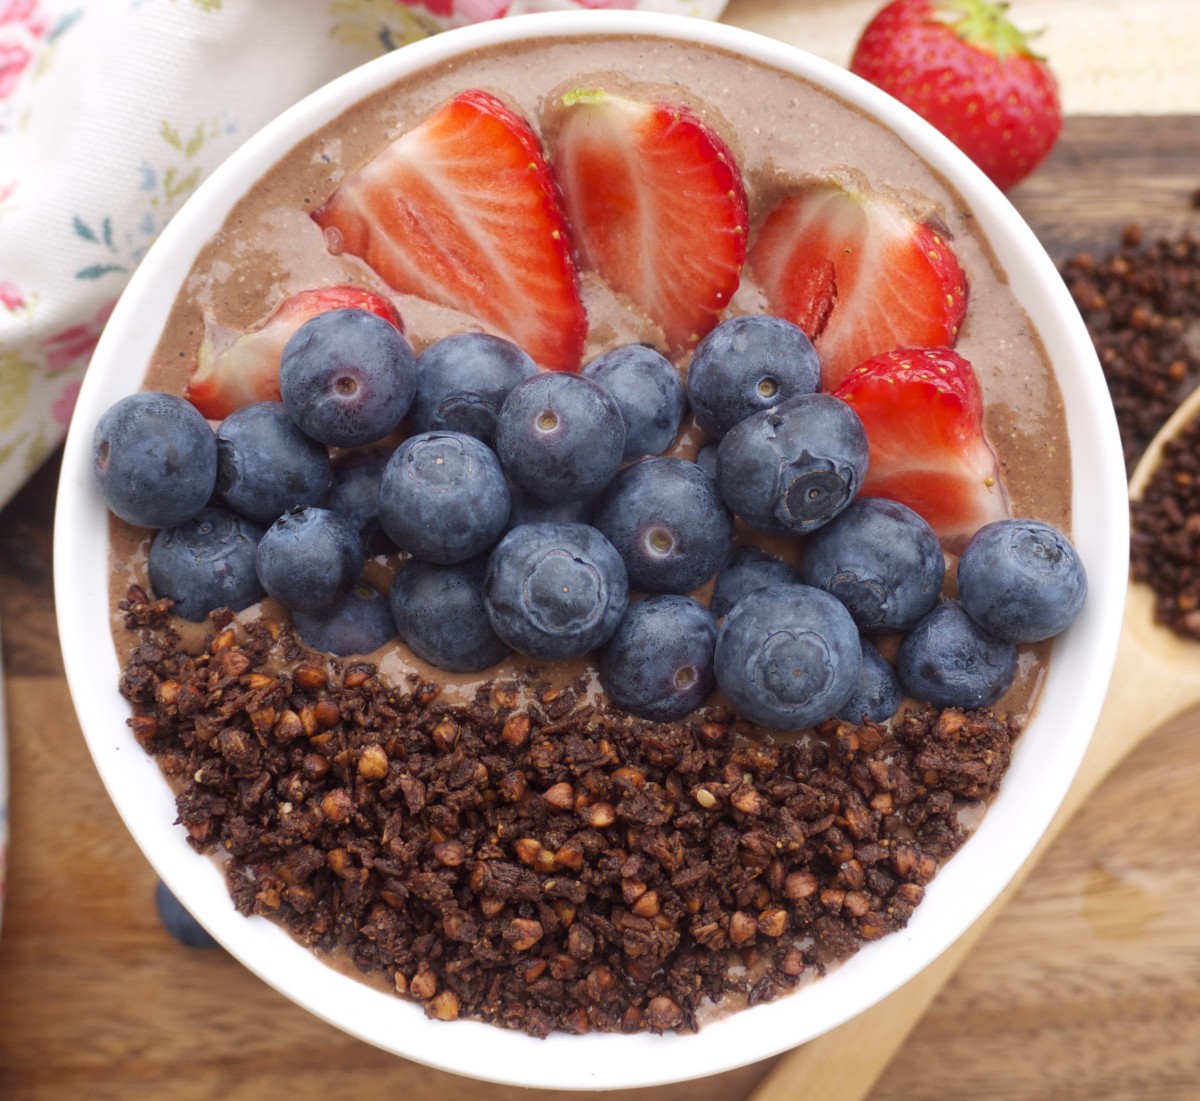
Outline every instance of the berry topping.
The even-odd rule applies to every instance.
[[[901,686],[908,695],[938,708],[959,708],[971,710],[994,705],[1011,685],[1017,669],[1016,644],[995,638],[971,619],[957,601],[947,600],[937,605],[906,635],[899,648],[896,669]]]
[[[266,595],[256,573],[256,549],[265,530],[262,526],[219,507],[208,507],[180,526],[158,530],[151,543],[147,563],[147,574],[156,596],[173,599],[173,613],[194,622],[202,622],[215,609],[224,607],[238,613]]]
[[[511,650],[494,632],[483,605],[483,582],[487,560],[482,558],[445,566],[411,558],[394,578],[389,597],[392,611],[400,636],[413,653],[435,667],[455,673],[479,672],[503,660]]]
[[[217,480],[217,445],[211,427],[192,405],[177,396],[154,391],[132,393],[108,408],[100,418],[92,437],[92,468],[111,512],[132,525],[151,528],[176,526],[196,515],[208,502]]]
[[[743,597],[756,590],[770,585],[799,583],[801,579],[798,573],[792,566],[752,546],[742,546],[735,549],[716,577],[709,602],[709,610],[716,619],[725,616]]]
[[[778,585],[756,590],[739,601],[721,623],[716,642],[715,667],[717,682],[743,718],[765,727],[784,730],[809,728],[837,713],[856,688],[861,660],[861,642],[852,618],[841,603],[823,591],[804,585]]]
[[[1016,642],[1035,642],[1054,637],[1068,627],[1082,607],[1087,593],[1086,572],[1077,551],[1062,532],[1045,522],[1028,519],[1010,519],[987,524],[976,533],[963,552],[957,567],[958,596],[966,612],[994,636]]]
[[[1031,51],[1028,38],[1005,17],[1006,4],[980,0],[898,0],[883,7],[866,27],[856,47],[850,66],[852,71],[880,87],[925,118],[963,150],[1000,188],[1008,189],[1031,172],[1053,148],[1061,129],[1062,119],[1056,81],[1046,62]]]
[[[599,647],[613,635],[628,606],[628,579],[619,554],[597,529],[581,524],[532,523],[513,529],[500,541],[489,558],[483,589],[484,606],[496,634],[514,649],[535,659],[562,660],[580,657]]]
[[[766,315],[742,315],[722,322],[700,342],[688,366],[687,393],[696,420],[700,427],[719,439],[737,423],[752,414],[771,408],[797,394],[816,392],[821,386],[821,365],[815,349],[804,331],[789,321]]]
[[[565,523],[591,523],[594,502],[592,498],[550,501],[541,500],[516,485],[511,485],[511,506],[506,531],[526,523],[546,522]]]
[[[511,494],[496,454],[474,437],[462,433],[443,431],[412,435],[394,452],[383,473],[380,488],[380,521],[384,531],[401,549],[417,557],[443,564],[452,564],[474,558],[490,549],[507,525]]]
[[[655,595],[631,604],[615,633],[599,654],[599,680],[610,701],[617,707],[648,720],[662,722],[678,721],[704,703],[714,687],[713,658],[717,627],[705,606],[690,597],[679,595]]]
[[[850,504],[861,487],[868,468],[868,440],[858,415],[845,403],[825,393],[799,394],[773,409],[758,413],[739,422],[722,440],[718,449],[718,486],[727,505],[752,527],[765,532],[804,534],[833,519]]]
[[[417,391],[408,420],[414,431],[451,430],[474,436],[489,446],[494,446],[496,417],[507,395],[516,384],[537,373],[537,366],[525,352],[510,341],[482,332],[467,332],[441,338],[425,348],[417,358]]]
[[[626,344],[615,347],[588,362],[580,372],[609,391],[619,405],[626,428],[626,441],[622,457],[625,461],[663,453],[673,442],[681,424],[686,404],[684,385],[675,366],[654,348],[643,344]]]
[[[542,373],[521,382],[511,390],[499,413],[496,432],[496,450],[509,477],[530,495],[549,502],[589,499],[599,492],[610,482],[620,465],[627,433],[619,404],[608,390],[581,374]]]
[[[359,286],[341,284],[301,291],[285,299],[260,327],[243,333],[234,333],[208,322],[198,356],[198,366],[186,385],[185,395],[209,419],[220,419],[249,402],[280,400],[279,369],[284,346],[301,325],[312,318],[330,310],[350,308],[368,311],[388,321],[400,334],[405,330],[402,321],[391,301]]]
[[[936,534],[923,518],[903,504],[886,498],[857,498],[841,515],[812,533],[805,543],[801,573],[804,582],[829,592],[845,604],[861,630],[868,634],[905,630],[913,626],[939,600],[945,572],[945,559]]]
[[[379,519],[379,489],[383,473],[392,453],[388,447],[380,446],[352,450],[341,453],[332,461],[332,481],[322,506],[343,515],[359,532],[371,553],[388,541],[382,535]]]
[[[901,501],[923,517],[934,529],[946,550],[956,554],[983,524],[1008,517],[1007,497],[996,458],[983,430],[983,396],[973,369],[965,359],[948,348],[903,349],[873,358],[857,367],[834,392],[860,416],[870,444],[870,463],[861,493]]]
[[[563,107],[550,142],[555,174],[561,186],[568,220],[585,266],[595,270],[616,291],[627,296],[661,329],[672,352],[689,348],[714,326],[739,284],[745,254],[748,220],[746,194],[735,159],[713,128],[688,107],[674,103],[637,101],[594,89],[580,89],[563,96]]]
[[[394,431],[407,414],[416,390],[415,358],[405,338],[392,325],[366,310],[340,309],[319,315],[301,326],[283,349],[279,374],[280,395],[291,416],[307,435],[329,446],[351,448],[378,440]]]
[[[310,611],[296,610],[292,613],[293,622],[302,643],[311,649],[343,656],[370,654],[396,637],[397,630],[387,598],[367,583],[359,581],[344,595],[327,608]]]
[[[396,290],[469,314],[521,346],[536,362],[550,369],[576,370],[580,363],[587,324],[557,192],[538,140],[524,118],[489,93],[472,88],[459,94],[348,177],[313,215],[332,251],[357,255]]]
[[[267,593],[290,610],[311,611],[328,608],[347,593],[359,579],[364,559],[363,543],[357,531],[339,514],[318,507],[303,507],[288,510],[267,529],[258,544],[256,565],[259,579]]]
[[[216,487],[223,501],[239,514],[264,523],[272,523],[288,509],[322,503],[332,481],[332,465],[328,449],[304,434],[291,418],[280,401],[254,403],[240,407],[223,420],[216,431],[218,461]]]
[[[902,703],[903,695],[895,670],[869,639],[862,638],[862,660],[855,690],[838,712],[838,717],[848,722],[858,725],[866,722],[885,723],[896,713]]]
[[[623,469],[597,502],[592,523],[614,545],[623,560],[632,587],[643,592],[687,594],[712,578],[730,553],[733,523],[712,479],[694,463],[677,457],[658,456],[646,458]]]
[[[909,346],[954,345],[967,305],[967,279],[948,243],[935,228],[914,219],[901,204],[887,196],[825,182],[788,194],[767,217],[750,250],[747,263],[765,295],[770,311],[796,323],[812,338],[821,359],[823,388],[831,392],[854,366],[871,356]]]

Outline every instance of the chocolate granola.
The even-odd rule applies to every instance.
[[[1200,640],[1200,416],[1185,424],[1179,433],[1164,445],[1160,459],[1138,500],[1131,503],[1131,577],[1136,581],[1148,583],[1155,591],[1154,620],[1185,638]]]
[[[1200,381],[1200,238],[1191,232],[1148,240],[1137,224],[1125,229],[1119,247],[1099,259],[1083,253],[1065,262],[1061,271],[1082,313],[1102,365],[1114,404],[1128,468],[1132,468],[1154,435]],[[1200,639],[1200,420],[1190,423],[1166,448],[1139,501],[1131,503],[1131,577],[1155,590],[1155,621],[1185,638]]]
[[[968,815],[993,795],[1009,761],[1015,723],[991,712],[907,710],[888,727],[829,722],[809,737],[776,745],[714,710],[677,725],[652,724],[613,709],[580,682],[562,691],[538,689],[536,670],[525,672],[526,684],[489,683],[468,707],[443,704],[436,684],[388,685],[369,663],[333,659],[302,648],[286,622],[239,623],[219,612],[203,653],[182,653],[170,625],[170,605],[133,586],[122,606],[138,639],[123,673],[121,689],[133,704],[132,730],[172,783],[191,846],[220,858],[238,910],[272,917],[306,945],[415,1000],[435,1019],[471,1017],[545,1037],[550,1032],[695,1030],[708,1012],[773,1000],[907,922],[939,864],[964,842]],[[535,703],[516,706],[528,688]]]
[[[1200,382],[1200,237],[1188,231],[1175,238],[1148,239],[1135,224],[1124,231],[1119,248],[1099,258],[1084,252],[1065,261],[1061,270],[1093,340],[1112,396],[1127,465],[1130,470],[1149,442],[1186,394]]]

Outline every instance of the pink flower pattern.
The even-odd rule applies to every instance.
[[[0,0],[0,100],[10,98],[18,87],[21,77],[29,68],[34,56],[31,45],[45,36],[48,30],[47,18],[39,11],[38,0]]]
[[[18,310],[26,305],[26,301],[19,288],[14,284],[5,280],[0,280],[0,304],[10,311]]]
[[[80,379],[75,378],[68,380],[51,406],[51,414],[56,423],[64,427],[69,424],[82,383]]]
[[[59,373],[79,360],[90,356],[116,303],[115,298],[105,302],[90,320],[70,326],[47,338],[41,344],[46,353],[48,370],[52,373]]]

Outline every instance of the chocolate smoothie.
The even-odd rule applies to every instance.
[[[287,613],[269,601],[216,625],[187,626],[129,595],[131,585],[145,589],[146,533],[113,521],[114,631],[136,712],[155,720],[133,728],[179,792],[182,820],[198,850],[223,853],[235,902],[247,912],[267,913],[338,964],[417,999],[431,1016],[474,1016],[527,1031],[694,1028],[714,1008],[752,1004],[790,990],[907,919],[939,861],[956,850],[999,782],[1012,740],[1035,703],[1050,646],[1022,647],[1018,680],[992,713],[950,715],[917,708],[890,730],[833,723],[815,735],[766,737],[739,724],[715,697],[706,711],[668,731],[614,712],[602,698],[589,662],[534,670],[519,656],[482,674],[450,676],[417,660],[398,642],[357,662],[306,653],[288,633]],[[205,340],[220,344],[260,325],[287,296],[322,285],[355,282],[393,299],[415,352],[444,335],[482,327],[476,319],[391,290],[355,256],[337,254],[311,216],[345,177],[456,93],[472,86],[494,92],[548,134],[563,94],[580,86],[687,103],[722,136],[743,170],[752,230],[782,191],[810,179],[835,179],[896,196],[918,217],[937,225],[969,278],[969,305],[956,347],[974,366],[985,395],[987,433],[1000,461],[1013,515],[1036,516],[1069,531],[1071,479],[1061,396],[1040,341],[962,203],[944,180],[883,126],[793,75],[714,50],[653,37],[509,44],[415,74],[358,104],[290,152],[240,201],[192,267],[146,374],[146,387],[181,393]],[[358,714],[361,738],[334,725],[306,730],[312,749],[231,754],[151,703],[164,680],[195,685],[239,646],[264,678],[276,678],[272,714],[316,708],[323,692],[337,715]],[[582,274],[588,329],[584,360],[628,340],[661,343],[661,333],[591,273]],[[450,760],[496,794],[473,819],[460,788],[440,770]],[[747,275],[729,313],[763,312],[762,296]],[[362,717],[372,708],[386,709],[404,732],[388,734]],[[673,450],[693,455],[703,435],[688,422]],[[367,575],[384,588],[396,563],[381,555]],[[728,812],[720,829],[697,823],[698,808]],[[304,806],[323,808],[304,829],[288,825]],[[534,787],[551,806],[520,817]],[[371,780],[383,782],[384,796],[363,793]]]

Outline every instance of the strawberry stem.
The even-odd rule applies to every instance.
[[[1029,46],[1029,40],[1042,32],[1022,32],[1007,17],[1008,1],[1003,0],[943,0],[935,7],[935,16],[939,21],[952,28],[959,37],[968,44],[992,53],[1002,62],[1012,55],[1035,57]]]
[[[591,104],[603,102],[610,97],[603,88],[576,88],[562,95],[562,103],[569,108],[578,104]]]

